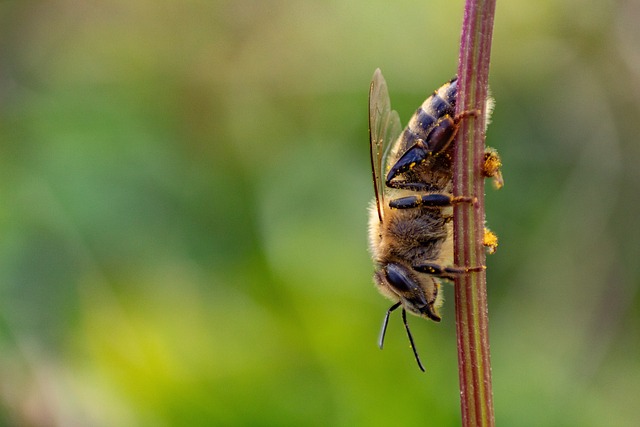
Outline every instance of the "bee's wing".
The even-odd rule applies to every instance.
[[[397,138],[402,130],[398,113],[390,109],[390,102],[387,85],[379,68],[374,73],[370,87],[369,100],[369,128],[370,152],[372,171],[378,214],[381,223],[383,218],[384,194],[386,170],[385,164],[389,151],[392,144]]]

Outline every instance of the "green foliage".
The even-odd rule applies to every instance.
[[[392,103],[405,121],[429,93],[456,71],[462,4],[411,2],[169,2],[109,1],[98,4],[10,2],[0,4],[0,237],[0,425],[133,425],[316,426],[460,425],[452,287],[447,288],[442,325],[409,319],[428,374],[418,372],[398,317],[391,318],[384,352],[376,349],[377,332],[388,304],[374,290],[366,244],[366,208],[371,196],[366,117],[369,77],[380,66],[389,82]],[[496,419],[505,426],[579,426],[630,425],[640,417],[634,398],[640,383],[637,227],[640,192],[638,122],[636,23],[629,5],[608,3],[584,5],[563,1],[498,3],[490,80],[497,107],[486,139],[502,156],[506,186],[498,193],[487,187],[487,220],[501,240],[498,253],[488,258],[489,304]]]

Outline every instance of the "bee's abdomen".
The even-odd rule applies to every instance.
[[[426,140],[429,134],[438,120],[446,115],[453,116],[455,113],[455,104],[457,93],[457,77],[454,77],[451,81],[447,82],[424,101],[411,118],[402,135],[404,149],[413,146],[418,139]]]

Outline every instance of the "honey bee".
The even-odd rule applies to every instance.
[[[452,265],[453,257],[452,229],[453,203],[471,203],[475,200],[469,197],[452,195],[452,158],[454,141],[462,115],[456,117],[457,78],[455,77],[443,85],[424,101],[411,118],[406,128],[402,130],[397,112],[391,109],[386,81],[378,68],[370,84],[369,103],[369,123],[370,153],[375,195],[369,209],[369,246],[375,266],[374,281],[381,293],[395,302],[385,315],[378,343],[382,350],[389,316],[396,309],[402,306],[402,319],[416,360],[420,369],[424,371],[407,322],[406,312],[437,322],[441,320],[439,308],[443,305],[440,279],[452,280],[456,275],[481,270],[484,266],[463,268]],[[500,161],[495,150],[488,149],[485,158],[487,172],[496,182],[503,181],[499,171]],[[494,249],[498,244],[496,239],[486,245]],[[486,107],[489,113],[493,105],[491,99]]]

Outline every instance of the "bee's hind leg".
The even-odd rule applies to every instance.
[[[458,125],[455,119],[446,114],[438,120],[425,139],[418,139],[415,144],[406,151],[390,169],[385,180],[385,184],[390,187],[394,188],[394,178],[420,164],[430,157],[436,156],[445,151],[449,146],[455,137],[458,129]]]
[[[484,161],[482,169],[482,173],[484,177],[491,178],[493,179],[494,188],[499,189],[504,186],[504,182],[501,171],[502,162],[496,150],[490,147],[486,147],[484,154]]]

